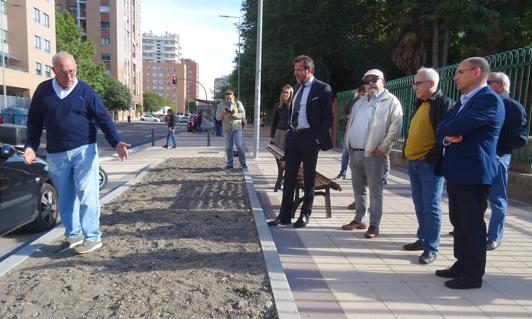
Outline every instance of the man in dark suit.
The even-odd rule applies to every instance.
[[[302,55],[293,59],[294,73],[297,83],[295,97],[292,101],[290,116],[290,126],[286,138],[285,161],[285,173],[283,185],[283,197],[280,212],[274,221],[267,222],[269,226],[286,225],[291,224],[291,213],[293,209],[295,188],[297,187],[297,178],[299,167],[303,162],[304,174],[304,199],[302,204],[300,217],[292,227],[297,228],[305,227],[308,223],[312,208],[315,188],[316,167],[319,150],[327,150],[333,147],[329,131],[332,123],[332,91],[329,85],[314,78],[314,62],[310,57]]]
[[[437,276],[453,279],[444,282],[447,287],[453,289],[481,288],[486,262],[486,225],[484,219],[490,187],[497,173],[496,147],[499,135],[504,119],[504,105],[499,96],[485,84],[490,71],[489,63],[482,57],[473,57],[462,61],[459,65],[454,78],[458,90],[463,93],[459,101],[445,119],[441,121],[437,129],[437,141],[443,142],[444,150],[442,165],[442,172],[447,182],[450,221],[454,228],[454,254],[456,261],[450,268],[436,271]]]

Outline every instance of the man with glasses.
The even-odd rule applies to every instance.
[[[415,102],[413,115],[405,144],[404,155],[408,162],[408,169],[411,185],[412,197],[414,204],[418,223],[417,236],[417,241],[403,246],[406,251],[424,251],[417,261],[421,264],[428,264],[433,262],[438,256],[441,223],[441,209],[440,205],[444,182],[443,177],[435,174],[434,169],[436,165],[441,159],[442,147],[435,139],[436,129],[439,124],[453,106],[454,102],[443,94],[438,88],[439,78],[437,71],[431,68],[420,68],[415,75],[413,86],[417,100]]]
[[[504,104],[505,112],[505,119],[500,133],[496,151],[497,155],[497,175],[491,187],[489,197],[491,213],[487,235],[486,250],[495,250],[501,243],[503,236],[504,221],[507,208],[507,191],[508,171],[511,160],[512,150],[516,149],[526,144],[528,140],[525,112],[524,108],[520,103],[509,96],[510,88],[510,80],[508,76],[501,72],[492,72],[488,77],[487,83],[501,98]]]
[[[370,199],[369,203],[370,223],[365,237],[369,239],[377,237],[379,233],[379,228],[382,215],[383,197],[383,179],[386,157],[390,152],[392,144],[400,137],[403,113],[399,100],[384,87],[384,77],[382,71],[374,68],[366,72],[363,77],[364,82],[367,86],[367,92],[366,97],[360,99],[353,105],[346,133],[346,143],[349,149],[350,157],[350,167],[352,175],[352,184],[356,205],[354,221],[342,226],[342,230],[366,229],[363,219],[368,210],[368,187]]]
[[[490,187],[497,174],[496,150],[498,138],[504,119],[504,106],[500,97],[487,86],[486,82],[491,68],[485,58],[473,57],[460,62],[454,78],[458,90],[463,93],[454,108],[438,125],[436,141],[444,146],[442,165],[442,173],[446,180],[449,200],[449,216],[453,227],[455,263],[449,268],[435,271],[436,276],[452,279],[445,282],[445,286],[452,289],[468,289],[481,287],[486,263],[486,225],[484,219]]]
[[[99,172],[98,152],[96,142],[96,123],[100,127],[110,145],[114,147],[120,159],[127,159],[130,145],[120,141],[120,137],[99,96],[90,86],[76,78],[76,63],[72,55],[63,51],[56,54],[52,61],[55,78],[42,82],[37,88],[33,96],[28,115],[27,130],[27,141],[24,154],[26,162],[30,164],[36,161],[36,152],[39,147],[42,130],[46,127],[47,159],[50,176],[59,196],[59,209],[62,223],[65,227],[65,240],[55,252],[59,253],[74,247],[78,254],[91,252],[102,246],[99,224],[100,211],[99,196]]]
[[[233,91],[227,90],[224,95],[224,100],[218,104],[216,112],[216,119],[222,121],[223,129],[225,133],[225,146],[227,162],[226,169],[233,169],[233,161],[234,157],[233,150],[233,141],[237,148],[241,168],[247,168],[246,161],[242,130],[242,120],[245,119],[245,110],[241,102],[235,99]]]

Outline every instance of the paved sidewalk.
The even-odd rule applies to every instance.
[[[488,252],[487,269],[482,288],[464,291],[449,290],[443,286],[444,279],[435,276],[433,271],[452,265],[452,237],[447,235],[450,230],[447,202],[443,204],[443,221],[440,256],[432,265],[420,265],[416,262],[421,252],[407,252],[402,250],[402,245],[414,241],[417,223],[410,195],[410,186],[408,178],[404,171],[393,169],[384,191],[384,208],[380,237],[370,240],[363,238],[364,231],[342,231],[339,226],[353,219],[353,212],[346,209],[353,197],[350,180],[341,180],[342,192],[331,191],[332,218],[325,219],[324,201],[322,196],[317,196],[309,225],[305,228],[296,230],[290,227],[282,226],[271,229],[288,280],[302,318],[532,318],[532,206],[512,201],[507,220],[504,243],[497,250]],[[129,162],[109,161],[101,164],[108,171],[111,182],[119,184],[132,179],[141,169],[155,162],[171,157],[224,157],[224,138],[211,136],[211,146],[206,148],[207,140],[206,134],[196,135],[184,132],[177,136],[178,149],[164,149],[159,146],[145,148],[134,154]],[[279,209],[282,192],[273,193],[277,170],[274,159],[264,148],[269,141],[267,128],[262,129],[259,159],[253,160],[253,133],[250,125],[245,132],[249,172],[267,218],[273,218]],[[333,177],[338,173],[341,155],[339,151],[320,152],[318,171],[326,176]],[[238,161],[235,157],[235,167]]]

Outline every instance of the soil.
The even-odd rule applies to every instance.
[[[56,255],[53,250],[62,238],[52,245],[43,247],[22,264],[0,279],[0,318],[277,318],[263,257],[257,235],[242,172],[238,170],[224,170],[225,160],[216,158],[196,158],[192,159],[170,159],[154,169],[139,182],[102,209],[101,224],[103,247],[86,255],[76,255],[72,250]]]

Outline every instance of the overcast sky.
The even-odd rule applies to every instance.
[[[214,78],[224,75],[228,75],[234,67],[233,62],[237,50],[238,34],[235,24],[239,19],[222,18],[218,15],[240,16],[241,0],[152,0],[143,2],[141,23],[143,33],[151,31],[160,35],[166,32],[179,34],[183,57],[192,59],[199,63],[199,81],[205,86],[210,99],[214,83]],[[199,87],[199,98],[204,98],[204,91]]]

